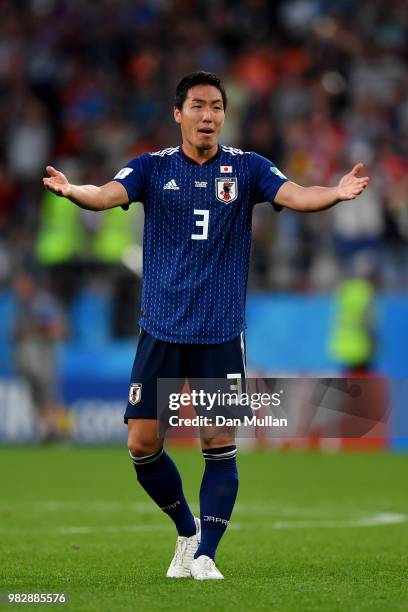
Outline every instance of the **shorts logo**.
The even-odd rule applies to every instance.
[[[237,181],[236,177],[226,178],[216,178],[216,196],[218,200],[225,204],[228,204],[236,200],[238,194]]]
[[[136,405],[141,399],[142,384],[138,383],[133,383],[130,385],[129,398],[129,403],[133,405]]]

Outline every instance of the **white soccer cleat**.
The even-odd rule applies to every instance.
[[[195,559],[194,559],[191,565],[191,574],[194,579],[199,580],[218,580],[225,578],[217,568],[214,561],[209,557],[205,555],[202,555]]]
[[[180,536],[177,539],[175,553],[167,572],[166,577],[171,578],[187,578],[191,576],[190,568],[194,559],[194,555],[196,552],[200,543],[201,535],[200,519],[195,518],[195,521],[197,530],[196,534],[190,537]]]

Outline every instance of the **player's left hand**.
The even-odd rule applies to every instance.
[[[351,200],[357,197],[367,186],[369,181],[369,177],[358,177],[359,172],[364,169],[364,164],[360,162],[356,164],[350,172],[342,177],[338,184],[338,196],[339,200]]]

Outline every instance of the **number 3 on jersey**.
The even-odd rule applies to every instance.
[[[209,214],[209,210],[194,209],[194,215],[201,217],[195,221],[195,225],[200,228],[202,228],[202,233],[191,234],[191,239],[196,240],[206,240],[208,237]]]

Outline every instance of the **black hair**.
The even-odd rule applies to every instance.
[[[227,104],[227,98],[225,90],[220,80],[216,75],[209,72],[201,71],[197,71],[184,76],[176,88],[174,106],[181,111],[188,92],[190,88],[196,85],[210,85],[215,87],[220,91],[222,98],[224,110],[226,110]]]

